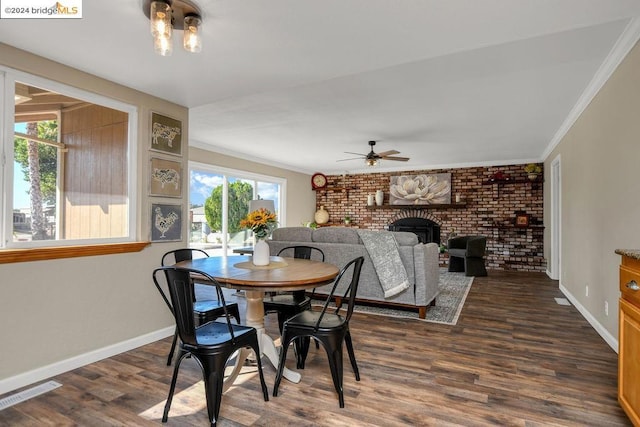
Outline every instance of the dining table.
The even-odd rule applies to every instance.
[[[332,264],[313,260],[275,256],[271,256],[268,265],[262,266],[253,265],[251,256],[241,255],[224,255],[181,261],[176,266],[205,272],[216,280],[219,284],[228,288],[244,291],[246,300],[245,319],[246,325],[253,327],[257,330],[260,353],[277,369],[279,361],[279,350],[274,340],[265,330],[263,298],[266,292],[294,291],[315,288],[332,282],[339,273],[338,267]],[[243,349],[237,358],[232,371],[225,380],[224,391],[229,388],[238,375],[246,359],[252,352],[248,349]],[[295,383],[299,382],[301,378],[300,373],[285,367],[283,377]],[[194,272],[193,277],[199,283],[208,283]]]

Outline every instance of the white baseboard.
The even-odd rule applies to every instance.
[[[578,310],[588,322],[613,350],[618,354],[618,342],[617,338],[610,334],[597,320],[585,307],[581,305],[578,301],[564,286],[560,284],[559,288],[561,291],[567,298]]]
[[[173,335],[176,327],[172,326],[137,337],[70,358],[11,377],[0,380],[0,395],[63,373],[139,347]]]

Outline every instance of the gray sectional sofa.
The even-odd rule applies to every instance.
[[[397,242],[400,258],[406,270],[410,285],[409,288],[390,298],[385,298],[383,290],[370,257],[356,229],[344,227],[325,227],[314,229],[303,227],[286,227],[274,230],[271,240],[268,240],[271,254],[276,256],[283,247],[298,245],[312,246],[321,249],[325,255],[325,261],[342,268],[345,264],[356,257],[363,256],[365,260],[362,269],[357,296],[357,300],[416,308],[420,318],[425,318],[428,305],[434,304],[439,291],[439,249],[436,243],[425,244],[419,243],[417,236],[409,232],[391,232]],[[316,289],[316,293],[326,294],[330,292],[331,284]]]

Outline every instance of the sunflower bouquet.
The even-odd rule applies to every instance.
[[[246,217],[240,221],[240,227],[243,229],[250,229],[254,234],[257,239],[264,239],[268,237],[277,226],[277,219],[275,214],[264,208],[259,209],[248,213]]]

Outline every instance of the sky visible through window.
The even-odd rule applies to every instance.
[[[192,206],[203,206],[205,199],[209,197],[214,188],[222,184],[223,180],[223,176],[218,174],[202,171],[195,170],[191,172],[190,180],[189,201]],[[278,205],[279,193],[278,184],[272,183],[258,182],[258,193],[261,199],[274,200],[277,207]],[[238,181],[248,182],[253,185],[255,181],[244,179],[234,178],[230,177],[228,182],[232,183]]]
[[[14,175],[13,180],[14,184],[13,205],[13,209],[19,209],[30,208],[30,201],[28,192],[29,188],[29,184],[24,178],[20,164],[14,161]],[[14,128],[15,132],[26,133],[26,123],[15,123]]]

